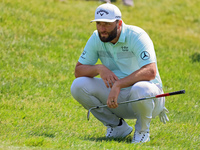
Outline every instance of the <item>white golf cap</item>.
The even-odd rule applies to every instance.
[[[121,18],[121,13],[118,7],[112,4],[108,3],[104,4],[103,4],[98,7],[97,8],[95,12],[95,19],[90,22],[94,22],[97,21],[104,22],[113,22],[117,20],[120,20]]]

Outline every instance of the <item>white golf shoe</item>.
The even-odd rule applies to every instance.
[[[150,141],[150,136],[149,132],[141,132],[135,131],[132,141],[132,143],[142,143]]]
[[[123,138],[130,134],[132,132],[133,128],[131,127],[122,119],[122,125],[120,126],[113,127],[107,126],[107,132],[106,137],[109,138]]]

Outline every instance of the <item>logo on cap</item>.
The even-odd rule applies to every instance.
[[[97,11],[97,14],[100,14],[102,17],[104,14],[108,15],[110,13],[108,11],[104,10],[100,9],[102,10]]]

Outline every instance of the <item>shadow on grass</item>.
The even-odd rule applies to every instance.
[[[193,54],[189,57],[192,59],[192,62],[200,62],[200,53],[197,53],[197,52]]]
[[[107,141],[115,141],[121,143],[131,143],[132,139],[132,137],[133,136],[129,135],[125,138],[112,138],[100,137],[96,137],[86,136],[82,138],[85,140],[94,141],[98,142]]]

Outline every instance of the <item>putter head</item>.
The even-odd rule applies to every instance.
[[[93,107],[88,110],[87,117],[88,122],[89,121],[90,113],[92,109],[96,109],[101,107],[98,106],[97,107]],[[104,107],[107,105],[103,106]]]

